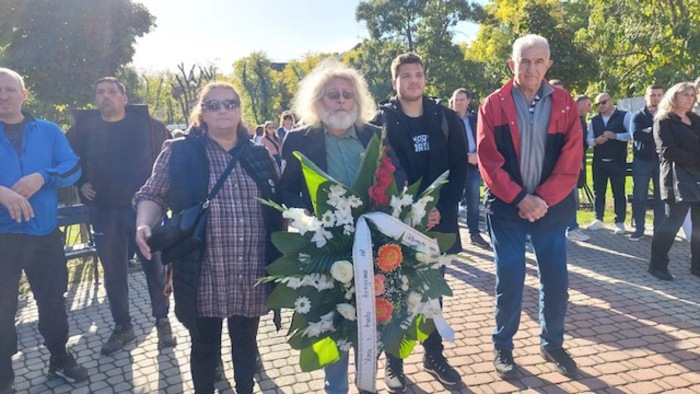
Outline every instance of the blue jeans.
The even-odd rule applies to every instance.
[[[468,230],[470,234],[475,234],[479,233],[479,225],[480,209],[479,205],[480,201],[480,191],[481,177],[478,169],[476,166],[468,165],[467,168],[465,187],[462,200],[466,208],[466,219]]]
[[[563,343],[564,325],[568,299],[568,276],[566,258],[565,228],[540,229],[537,223],[533,223],[520,219],[510,220],[487,215],[493,243],[496,271],[496,327],[492,336],[495,349],[513,350],[513,338],[519,327],[525,276],[525,251],[526,235],[530,234],[537,260],[540,283],[539,296],[540,342],[542,347],[553,348],[561,348]]]
[[[324,367],[325,377],[325,392],[328,394],[347,394],[349,390],[348,376],[349,364],[349,353],[346,352],[345,354],[341,356],[339,360],[334,363]]]
[[[568,226],[568,231],[572,231],[578,229],[579,225],[577,221],[577,212],[579,205],[579,200],[578,189],[574,188],[573,192],[572,190],[572,195],[574,196],[576,207],[572,212],[571,222]]]
[[[660,188],[659,181],[659,161],[650,161],[634,158],[632,165],[633,187],[633,191],[632,214],[635,224],[636,231],[640,233],[644,231],[649,183],[651,180],[653,184],[653,195],[655,200],[653,208],[654,212],[654,233],[659,228],[665,216],[664,205],[660,198],[659,192]]]
[[[97,251],[104,270],[104,281],[111,312],[115,323],[127,328],[131,328],[131,319],[129,311],[128,261],[132,257],[128,255],[128,245],[130,240],[135,238],[136,212],[130,208],[116,208],[99,206],[91,203],[89,215],[94,234]],[[147,261],[137,248],[137,252],[146,279],[152,306],[152,316],[156,318],[163,318],[168,316],[169,306],[169,298],[162,294],[167,282],[167,270],[160,260],[160,254],[155,254],[152,260]]]

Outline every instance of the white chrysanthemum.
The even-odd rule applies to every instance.
[[[332,233],[328,231],[323,228],[318,228],[315,232],[311,239],[311,241],[315,243],[317,248],[321,248],[325,246],[327,242],[327,240],[334,238],[333,237]]]
[[[346,303],[341,303],[337,305],[336,306],[336,310],[346,319],[351,321],[355,321],[356,319],[356,312],[355,307],[350,304]]]
[[[301,235],[305,235],[307,231],[308,232],[316,231],[320,224],[318,220],[314,216],[310,216],[306,214],[304,210],[299,208],[292,208],[285,210],[282,214],[283,217],[291,220],[289,225],[294,228],[298,230]]]
[[[325,228],[329,228],[334,226],[336,221],[336,219],[332,212],[328,209],[321,217],[320,221],[321,225]]]
[[[305,314],[309,312],[311,308],[311,304],[310,300],[306,297],[298,297],[295,302],[295,310],[296,312],[301,314]]]
[[[430,255],[422,252],[417,252],[416,255],[416,259],[419,263],[424,264],[429,264],[433,261]]]
[[[349,283],[353,278],[353,264],[346,260],[340,260],[333,263],[330,272],[333,278],[342,283]]]

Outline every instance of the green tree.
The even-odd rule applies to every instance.
[[[403,52],[410,51],[416,52],[423,58],[426,75],[427,93],[444,98],[448,97],[454,89],[465,84],[473,75],[470,71],[469,63],[465,63],[463,54],[459,46],[453,44],[454,28],[459,21],[478,20],[482,13],[481,7],[469,1],[461,0],[406,0],[396,1],[373,0],[359,4],[355,18],[366,23],[370,38],[364,41],[360,47],[346,55],[346,61],[364,72],[369,80],[376,98],[381,99],[391,94],[390,65],[391,59]]]
[[[255,124],[259,124],[266,120],[271,120],[276,119],[276,110],[279,106],[281,95],[279,89],[279,77],[275,78],[276,76],[270,61],[263,52],[253,52],[248,56],[234,62],[233,82],[241,96],[243,115],[244,119]]]
[[[145,35],[154,25],[154,18],[142,4],[126,0],[39,0],[23,2],[0,0],[2,15],[0,26],[0,47],[5,48],[0,55],[2,63],[24,75],[28,86],[44,107],[51,106],[55,108],[80,107],[92,102],[94,82],[100,77],[116,74],[121,67],[133,59],[135,38]]]
[[[282,72],[275,74],[279,88],[280,96],[280,106],[275,110],[280,113],[284,110],[289,109],[291,101],[297,90],[299,82],[303,79],[323,60],[330,57],[338,56],[337,54],[325,53],[309,53],[304,55],[299,59],[292,60],[288,62]],[[271,120],[276,122],[276,118]]]
[[[598,60],[600,71],[598,78],[594,81],[600,88],[608,91],[615,97],[625,97],[641,95],[649,84],[656,82],[669,86],[681,81],[695,79],[700,73],[697,56],[700,51],[700,2],[693,0],[604,1],[600,0],[586,0],[590,8],[589,26],[577,32],[577,40],[587,43],[589,49]]]

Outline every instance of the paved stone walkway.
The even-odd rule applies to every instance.
[[[598,393],[700,393],[700,279],[689,274],[689,245],[678,240],[672,250],[670,269],[676,277],[675,282],[662,282],[646,273],[650,242],[649,235],[639,242],[629,242],[626,237],[613,234],[611,229],[589,232],[592,242],[579,244],[569,242],[570,300],[565,344],[581,368],[582,375],[574,381],[559,374],[539,356],[536,264],[529,253],[521,326],[516,338],[515,360],[521,366],[519,380],[501,381],[493,371],[491,335],[494,309],[494,271],[491,251],[470,247],[447,271],[455,296],[445,301],[446,317],[456,331],[456,342],[446,344],[445,355],[462,374],[466,386],[451,392],[468,393],[499,393],[512,392],[557,393],[591,392]],[[100,347],[111,333],[112,322],[103,287],[89,281],[69,288],[70,346],[81,364],[90,369],[90,380],[73,386],[46,377],[48,353],[38,332],[36,307],[30,295],[20,302],[17,324],[20,338],[20,352],[14,357],[18,393],[193,393],[188,361],[189,341],[186,330],[172,318],[179,343],[176,349],[159,352],[143,273],[134,271],[130,276],[132,309],[137,340],[112,356],[101,356]],[[258,339],[265,370],[257,375],[256,393],[322,393],[323,372],[302,373],[297,366],[298,353],[285,344],[284,332],[276,333],[269,316],[262,321]],[[410,382],[409,393],[450,393],[422,369],[422,348],[418,345],[416,353],[407,360],[405,369]],[[229,342],[227,338],[223,346],[227,378],[233,384]],[[384,393],[383,361],[380,365],[378,388]],[[235,392],[223,382],[217,386],[223,392]],[[284,322],[288,328],[289,318],[286,314]]]

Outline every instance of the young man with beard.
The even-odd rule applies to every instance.
[[[95,92],[96,110],[75,111],[75,124],[66,132],[71,145],[81,159],[83,175],[77,183],[82,198],[90,207],[89,213],[99,257],[103,266],[106,291],[115,325],[113,332],[101,351],[106,355],[113,353],[135,338],[129,311],[128,280],[128,244],[135,236],[136,213],[131,205],[132,197],[150,176],[152,167],[164,141],[170,136],[163,123],[149,116],[146,107],[127,106],[128,101],[124,85],[113,77],[104,77],[97,82]],[[167,282],[165,268],[157,255],[149,261],[138,253],[146,278],[152,305],[152,314],[156,322],[159,348],[172,347],[176,344],[168,318],[169,300],[163,292]]]
[[[0,394],[13,394],[14,374],[11,357],[18,351],[15,318],[17,310],[19,281],[23,270],[26,275],[37,303],[39,318],[38,327],[50,356],[48,377],[60,377],[70,383],[88,379],[88,372],[76,363],[75,358],[66,348],[69,330],[64,294],[67,290],[68,277],[61,233],[57,227],[58,188],[72,185],[81,176],[78,161],[58,125],[22,113],[22,106],[28,95],[21,76],[8,68],[0,68],[0,257],[0,371]]]
[[[368,123],[376,113],[374,102],[364,79],[357,71],[332,60],[327,60],[314,69],[301,83],[298,91],[293,100],[293,108],[301,123],[305,126],[287,135],[282,150],[284,165],[278,189],[282,202],[288,207],[304,208],[313,212],[311,200],[304,181],[300,161],[292,154],[297,151],[303,154],[325,172],[346,186],[350,186],[354,183],[361,161],[361,156],[373,136],[381,136],[381,129]],[[331,394],[345,394],[349,391],[348,376],[348,353],[344,357],[325,368],[325,392]],[[405,184],[405,177],[396,162],[395,178],[398,185]]]
[[[463,192],[469,160],[466,144],[464,125],[454,112],[425,95],[425,77],[422,59],[414,53],[405,53],[394,59],[391,66],[393,85],[397,93],[396,97],[380,104],[383,123],[387,130],[387,138],[395,152],[401,166],[406,172],[409,185],[420,181],[419,194],[445,171],[449,170],[448,183],[442,187],[437,205],[429,214],[427,230],[455,234],[456,241],[447,253],[457,254],[462,250],[458,222],[458,204]],[[448,362],[443,354],[442,337],[435,330],[423,343],[425,354],[423,361],[424,369],[446,386],[453,389],[461,384],[461,376]],[[402,359],[386,354],[385,382],[390,392],[405,392],[407,388]]]
[[[654,231],[660,226],[665,214],[664,205],[660,198],[659,169],[659,159],[652,131],[656,110],[665,92],[661,85],[654,84],[649,86],[646,90],[644,98],[646,103],[645,107],[634,113],[631,117],[630,133],[633,141],[634,158],[632,164],[633,190],[632,213],[636,230],[629,237],[629,241],[639,241],[644,235],[649,184],[652,180],[654,202],[653,207],[654,217],[653,221]]]

